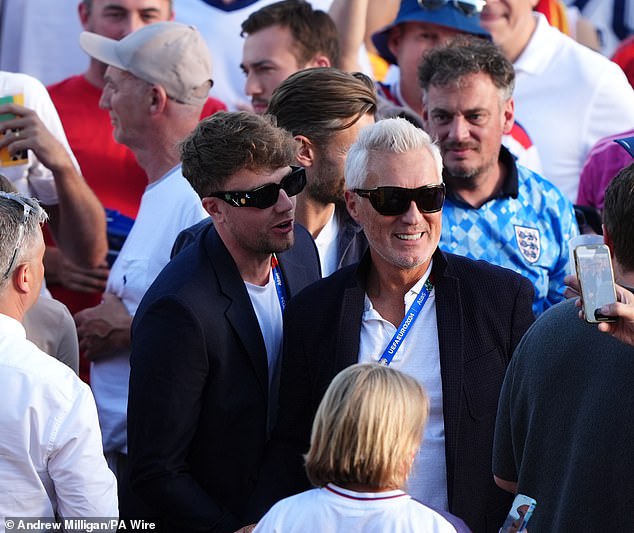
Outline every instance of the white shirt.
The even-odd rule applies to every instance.
[[[118,517],[116,480],[104,460],[95,403],[89,388],[65,365],[44,353],[26,338],[25,330],[19,321],[0,313],[0,533],[5,531],[4,517],[53,517],[57,513],[64,517]]]
[[[634,93],[620,67],[599,54],[580,44],[549,25],[545,17],[536,12],[537,26],[525,49],[514,64],[516,75],[516,85],[514,93],[516,118],[526,129],[539,151],[544,176],[555,184],[567,198],[574,202],[576,198],[580,173],[587,154],[599,139],[634,127]]]
[[[410,533],[414,532],[435,533],[455,533],[455,528],[441,515],[413,499],[403,491],[397,490],[376,493],[358,492],[345,489],[329,483],[326,487],[310,490],[282,500],[274,505],[264,517],[259,521],[254,533],[395,533]]]
[[[335,272],[338,268],[338,236],[340,228],[337,217],[335,215],[335,210],[333,209],[330,219],[317,236],[315,240],[315,244],[317,248],[320,260],[322,277],[326,277]]]
[[[52,134],[64,147],[69,154],[75,166],[79,171],[79,166],[71,150],[59,117],[46,89],[38,80],[27,75],[0,71],[0,97],[11,96],[22,94],[24,98],[24,106],[35,111],[40,119]],[[41,163],[30,149],[28,155],[28,163],[0,167],[0,173],[4,174],[14,185],[20,193],[36,198],[44,205],[58,205],[57,191],[52,172]]]
[[[195,224],[208,216],[202,206],[200,199],[182,174],[179,165],[159,180],[149,185],[143,195],[136,220],[109,274],[106,291],[119,297],[130,315],[134,315],[143,296],[158,274],[169,261],[171,248],[179,232]],[[98,409],[103,436],[104,450],[108,452],[116,451],[127,453],[126,433],[127,429],[127,406],[130,350],[125,350],[117,354],[94,361],[91,366],[91,383]]]
[[[433,289],[427,301],[402,342],[390,366],[413,377],[424,387],[430,402],[430,415],[424,433],[422,445],[417,454],[407,485],[407,490],[414,498],[440,510],[448,510],[444,422],[442,404],[442,385],[435,300],[435,289]],[[358,362],[362,363],[378,361],[397,330],[394,325],[380,316],[366,295],[360,335],[360,344]],[[404,311],[407,311],[418,295],[431,271],[431,264],[426,273],[406,294],[404,300]]]

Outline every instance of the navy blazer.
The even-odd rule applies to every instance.
[[[254,485],[267,437],[267,413],[269,397],[268,365],[264,341],[245,285],[232,258],[213,225],[209,225],[165,267],[145,295],[133,320],[130,384],[128,411],[128,451],[131,489],[149,508],[149,513],[167,524],[167,531],[198,531],[233,532],[242,524],[245,501]],[[297,225],[295,246],[278,256],[288,298],[320,277],[319,261],[314,243],[306,230]]]
[[[527,279],[507,269],[436,250],[433,259],[432,275],[435,283],[444,419],[449,510],[464,520],[476,532],[498,532],[513,499],[494,485],[492,472],[492,445],[498,398],[505,371],[516,345],[534,319],[532,309],[533,287]],[[300,293],[289,306],[285,315],[285,345],[280,389],[278,420],[262,471],[262,477],[249,510],[249,517],[255,519],[275,500],[308,487],[300,455],[308,450],[313,416],[328,385],[338,372],[357,361],[365,293],[364,286],[371,258],[367,254],[358,266],[347,267],[312,285]]]

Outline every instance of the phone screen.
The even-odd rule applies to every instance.
[[[511,506],[511,508],[499,532],[500,533],[518,533],[525,531],[526,527],[535,507],[536,503],[534,499],[522,494],[517,494]]]
[[[605,244],[596,244],[592,245],[579,245],[574,251],[578,278],[580,283],[584,314],[587,322],[595,323],[603,321],[613,321],[614,319],[601,314],[598,310],[604,305],[616,302],[616,296],[609,249]]]

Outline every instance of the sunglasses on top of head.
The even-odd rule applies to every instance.
[[[421,213],[433,213],[441,210],[445,199],[445,186],[442,182],[441,184],[427,185],[413,189],[391,186],[378,187],[373,189],[354,189],[355,193],[360,196],[369,199],[372,206],[378,213],[384,216],[393,216],[400,215],[408,211],[413,200]]]
[[[418,5],[422,8],[431,10],[440,8],[447,4],[452,4],[455,8],[466,16],[479,15],[486,4],[486,0],[418,0]]]
[[[298,194],[304,189],[306,182],[306,177],[304,168],[291,166],[291,171],[283,177],[280,183],[271,183],[263,185],[247,191],[222,191],[209,194],[209,196],[219,198],[231,205],[235,207],[252,207],[260,209],[265,209],[272,206],[277,202],[280,190],[284,190],[289,198]]]

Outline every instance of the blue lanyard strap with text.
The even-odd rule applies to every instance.
[[[426,302],[433,288],[432,281],[428,278],[425,282],[418,296],[407,311],[405,316],[384,352],[378,362],[379,364],[387,366],[391,363],[396,353],[419,314]]]
[[[284,311],[287,302],[287,298],[281,271],[277,257],[273,253],[271,260],[271,264],[272,268],[273,278],[279,301],[282,312]]]

